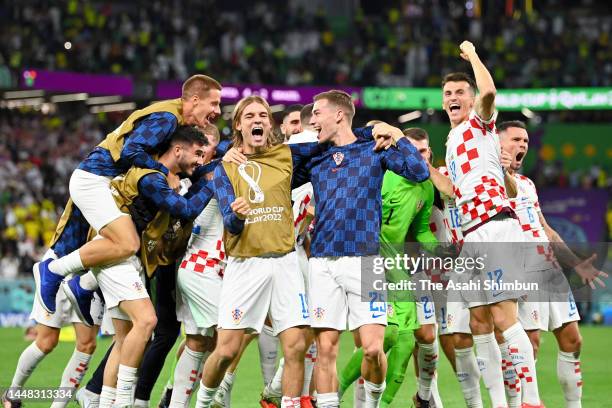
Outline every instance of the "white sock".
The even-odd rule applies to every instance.
[[[539,405],[540,403],[533,350],[533,348],[528,336],[519,322],[518,322],[503,332],[504,339],[508,346],[514,367],[521,382],[522,402],[533,405]]]
[[[473,335],[473,338],[479,366],[483,382],[489,393],[491,400],[492,407],[506,407],[507,405],[503,381],[501,362],[501,353],[493,333],[479,335]]]
[[[81,276],[80,281],[80,286],[84,289],[88,290],[93,291],[97,290],[99,287],[98,283],[93,272],[92,271],[88,271],[87,273]]]
[[[210,408],[214,396],[218,387],[212,388],[206,387],[201,381],[200,386],[197,395],[196,408]]]
[[[77,392],[77,398],[75,398],[79,405],[81,405],[80,401],[81,397],[88,405],[86,406],[93,408],[98,408],[100,403],[100,395],[93,392],[84,387]]]
[[[60,386],[65,390],[71,389],[73,393],[77,389],[86,373],[89,362],[92,357],[92,355],[81,352],[75,349],[71,357],[64,370],[61,381]],[[54,408],[61,408],[66,406],[69,401],[64,400],[62,401],[54,401],[51,407]]]
[[[205,353],[193,351],[186,345],[183,352],[179,358],[176,365],[174,375],[174,383],[172,386],[173,390],[170,405],[172,407],[181,407],[188,406],[189,401],[194,388],[198,380],[198,375],[203,363]],[[211,355],[208,351],[206,355]]]
[[[521,408],[521,395],[520,382],[513,365],[508,347],[508,342],[499,345],[502,357],[502,366],[504,385],[509,408]]]
[[[364,408],[366,403],[365,398],[365,389],[364,384],[365,380],[361,376],[355,384],[354,389],[354,408]]]
[[[582,386],[583,383],[579,358],[575,357],[574,353],[558,351],[557,368],[557,373],[558,379],[562,387],[566,403],[566,408],[581,408]]]
[[[116,393],[116,388],[111,387],[103,385],[100,396],[99,404],[99,408],[111,408],[115,399]]]
[[[293,397],[283,396],[281,400],[281,408],[300,408],[301,404],[300,403],[300,397]]]
[[[304,378],[303,387],[301,395],[306,396],[310,395],[310,386],[313,372],[317,354],[316,342],[313,342],[310,346],[305,356],[304,369]]]
[[[231,400],[231,391],[233,386],[233,382],[235,377],[235,373],[226,372],[223,379],[214,397],[215,402],[222,406],[229,407]]]
[[[431,394],[431,382],[434,377],[438,362],[438,345],[436,340],[433,344],[418,343],[418,363],[419,367],[418,390],[419,395],[424,401],[429,401]]]
[[[258,345],[262,375],[265,385],[269,384],[275,374],[276,362],[278,352],[279,338],[272,335],[273,331],[271,327],[265,325],[259,336],[258,341]]]
[[[333,392],[329,393],[321,393],[317,394],[317,408],[339,408],[339,399],[337,393]]]
[[[457,373],[456,373],[467,407],[472,408],[482,408],[483,406],[479,383],[480,375],[476,358],[471,347],[469,348],[459,349],[455,349],[455,360]]]
[[[39,349],[35,342],[32,342],[20,355],[13,379],[10,387],[22,387],[25,383],[41,360],[47,355]]]
[[[386,387],[386,383],[384,380],[382,384],[377,384],[364,380],[365,396],[365,402],[366,400],[365,407],[368,408],[377,408],[383,393]]]
[[[280,397],[282,394],[282,378],[284,366],[284,358],[281,358],[280,363],[279,361],[279,366],[272,380],[265,388],[264,392],[265,396],[270,397]]]
[[[133,392],[136,385],[137,377],[137,367],[131,367],[120,364],[118,369],[116,393],[115,403],[118,407],[133,406]]]
[[[431,394],[430,403],[433,399],[434,406],[442,408],[443,407],[443,403],[441,397],[439,393],[438,384],[438,376],[437,371],[431,383]]]
[[[76,250],[71,253],[55,260],[51,261],[48,266],[49,270],[54,273],[59,275],[66,276],[72,273],[80,271],[84,269],[79,252],[79,250]]]
[[[149,400],[146,400],[136,399],[135,398],[133,407],[136,408],[149,408]]]

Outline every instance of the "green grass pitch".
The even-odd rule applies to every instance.
[[[583,397],[583,407],[588,408],[612,407],[612,398],[610,394],[612,383],[612,360],[610,352],[612,345],[612,328],[596,327],[582,327],[583,341],[582,364],[584,384]],[[233,391],[232,407],[237,408],[247,408],[258,407],[259,394],[263,385],[259,368],[257,346],[252,342],[240,363]],[[554,336],[549,333],[544,333],[537,365],[540,392],[544,402],[548,408],[564,407],[563,395],[556,378],[556,358],[557,348]],[[0,389],[9,386],[20,353],[28,344],[23,338],[23,329],[3,328],[0,332]],[[30,387],[58,386],[65,363],[73,351],[73,343],[61,342],[52,354],[43,360],[26,385]],[[452,373],[448,361],[442,355],[439,372],[439,387],[445,408],[464,407],[459,387]],[[415,390],[414,370],[410,365],[407,380],[400,390],[393,407],[412,407],[411,397]],[[151,405],[156,406],[163,387],[168,377],[171,363],[170,355],[152,394]],[[346,362],[352,349],[352,336],[345,334],[342,339],[339,368]],[[98,348],[85,381],[87,381],[109,343],[109,339],[99,339]],[[347,391],[342,407],[352,407],[352,388]],[[24,404],[28,407],[45,407],[51,404],[31,402]],[[484,388],[483,396],[487,395]]]

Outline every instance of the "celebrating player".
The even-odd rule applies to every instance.
[[[39,301],[48,313],[55,313],[55,299],[60,283],[66,275],[94,267],[120,262],[135,254],[140,247],[140,240],[132,220],[117,208],[109,187],[112,178],[127,171],[133,165],[141,168],[157,170],[167,177],[169,185],[173,188],[179,187],[179,178],[151,156],[161,147],[166,145],[178,125],[191,125],[206,126],[220,114],[221,85],[214,79],[204,75],[194,75],[183,83],[181,98],[159,102],[132,113],[125,121],[91,152],[73,173],[70,182],[71,201],[76,205],[92,228],[98,233],[100,238],[86,243],[78,249],[56,260],[47,259],[35,265],[34,272],[38,277],[37,292]],[[91,296],[97,287],[94,276],[90,273],[78,278],[77,285],[71,285],[72,297],[76,298],[77,311],[86,323],[91,324],[89,309]]]
[[[373,127],[372,134],[389,134],[396,142],[398,146],[372,154],[373,142],[359,142],[351,129],[355,108],[349,95],[340,91],[328,91],[315,96],[311,123],[318,134],[319,143],[330,143],[332,147],[308,163],[317,209],[315,217],[315,230],[311,248],[309,279],[309,305],[312,317],[312,326],[316,329],[318,357],[315,373],[318,407],[339,407],[336,385],[336,358],[338,351],[340,332],[346,329],[357,331],[364,353],[362,376],[365,381],[366,407],[376,407],[385,388],[386,360],[383,347],[386,318],[386,302],[375,291],[368,302],[362,302],[361,267],[370,264],[374,255],[378,254],[381,217],[381,188],[384,172],[388,169],[416,182],[425,181],[429,175],[425,163],[419,153],[398,129],[382,123]]]
[[[519,245],[515,245],[516,257],[508,257],[507,248],[493,242],[524,242],[523,234],[508,201],[500,158],[499,138],[495,130],[495,85],[489,73],[470,42],[465,41],[460,45],[461,57],[471,64],[480,94],[476,97],[476,87],[470,77],[462,73],[449,74],[443,80],[443,108],[448,114],[452,129],[449,134],[447,142],[446,164],[450,175],[450,181],[434,169],[432,173],[432,179],[440,191],[449,196],[454,196],[461,214],[464,244],[460,258],[465,259],[485,258],[484,268],[467,271],[461,278],[466,280],[473,276],[477,281],[483,282],[489,273],[498,281],[515,281],[524,272],[516,261],[521,255]],[[540,406],[532,344],[517,318],[516,299],[523,293],[507,290],[498,291],[481,289],[453,293],[461,296],[470,309],[470,324],[485,386],[489,391],[494,406],[506,406],[501,363],[501,354],[493,332],[495,326],[501,331],[513,354],[514,369],[522,375],[523,402],[529,406]]]

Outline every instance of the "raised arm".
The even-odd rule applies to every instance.
[[[203,184],[192,185],[193,191],[198,191],[189,195],[184,197],[175,192],[169,185],[165,177],[158,173],[151,173],[141,178],[138,186],[140,194],[150,200],[159,208],[170,213],[172,216],[187,220],[193,220],[197,217],[212,198],[213,194],[207,186]]]
[[[474,75],[479,93],[475,107],[476,112],[483,120],[487,120],[491,118],[495,110],[495,104],[496,88],[492,77],[476,52],[474,45],[470,41],[465,41],[460,44],[461,57],[469,62],[470,62]]]
[[[178,122],[175,116],[168,112],[157,112],[148,116],[138,123],[136,127],[126,139],[121,153],[120,158],[131,167],[132,165],[136,167],[159,170],[168,176],[168,169],[152,157],[149,152],[154,151],[166,142],[170,136],[176,129]]]

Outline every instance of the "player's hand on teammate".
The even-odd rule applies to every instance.
[[[604,272],[597,269],[593,264],[598,255],[594,254],[575,266],[575,270],[581,278],[583,284],[588,284],[592,289],[596,289],[595,282],[602,287],[606,287],[606,286],[602,279],[608,278],[608,274]]]
[[[463,41],[459,46],[460,50],[460,57],[467,61],[470,61],[470,57],[476,53],[475,47],[471,42],[467,41]]]
[[[247,201],[242,197],[237,197],[230,205],[232,211],[236,214],[238,218],[242,220],[246,219],[247,216],[251,209]]]
[[[386,150],[398,140],[404,136],[402,132],[399,128],[395,127],[383,122],[374,125],[372,132],[373,137],[376,143],[375,144],[374,150],[377,151],[384,149]]]
[[[242,153],[242,149],[240,148],[232,147],[232,148],[228,150],[222,159],[224,162],[233,163],[238,165],[243,164],[247,162],[247,160],[246,156]]]
[[[179,192],[181,188],[180,179],[178,175],[173,173],[169,172],[167,178],[168,184],[171,189],[178,193]]]

